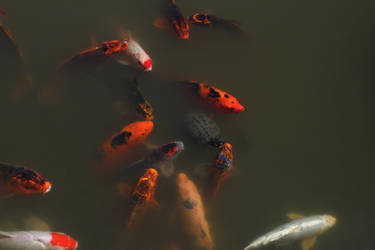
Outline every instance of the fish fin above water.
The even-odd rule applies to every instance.
[[[287,215],[289,219],[293,220],[300,219],[304,217],[304,215],[297,213],[288,213]]]
[[[51,229],[49,225],[43,220],[38,217],[32,216],[30,216],[24,220],[24,224],[25,230],[30,230],[47,231],[51,231]]]
[[[153,22],[153,26],[154,26],[161,29],[165,29],[169,27],[169,25],[166,19],[167,18],[162,17],[155,19]]]
[[[172,175],[173,175],[175,169],[174,165],[173,160],[168,160],[164,162],[159,165],[159,168],[161,172],[164,176],[169,177]]]
[[[132,190],[132,188],[129,184],[125,183],[118,183],[117,185],[117,189],[119,193],[122,197],[129,198]]]
[[[316,241],[316,236],[315,236],[308,238],[302,241],[301,245],[302,249],[303,250],[309,250],[315,245]]]

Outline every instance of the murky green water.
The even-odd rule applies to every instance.
[[[162,179],[156,197],[160,204],[160,210],[152,213],[140,229],[128,235],[121,234],[126,223],[128,204],[117,192],[114,182],[104,181],[94,175],[93,166],[97,149],[106,138],[126,124],[138,119],[128,104],[120,109],[115,103],[123,99],[121,81],[133,77],[135,73],[111,61],[64,77],[61,101],[57,104],[42,103],[38,98],[40,92],[52,78],[52,72],[61,61],[79,51],[90,46],[90,39],[95,36],[99,40],[119,39],[116,29],[120,27],[131,32],[133,36],[153,58],[153,72],[140,76],[141,88],[155,109],[155,129],[147,141],[154,144],[163,144],[172,140],[184,140],[186,149],[175,162],[179,171],[191,173],[194,166],[212,160],[216,154],[213,148],[195,144],[181,132],[181,118],[187,111],[200,109],[189,101],[181,98],[182,94],[169,86],[173,79],[193,79],[210,83],[235,95],[247,109],[244,113],[233,115],[211,113],[222,129],[222,137],[233,144],[235,169],[217,199],[210,205],[207,215],[215,243],[215,249],[230,250],[241,249],[254,238],[287,221],[285,214],[292,211],[308,215],[324,213],[335,215],[338,219],[337,225],[320,238],[315,249],[348,249],[369,250],[375,248],[375,242],[371,233],[375,226],[373,170],[374,159],[374,107],[373,96],[375,43],[373,10],[375,3],[371,1],[245,1],[177,1],[186,16],[196,10],[210,10],[217,15],[238,20],[248,35],[244,38],[219,29],[213,30],[193,27],[190,41],[177,40],[171,33],[154,28],[151,23],[158,16],[163,1],[22,1],[1,0],[0,7],[8,10],[4,23],[10,28],[25,58],[33,78],[33,87],[26,97],[16,103],[9,99],[11,86],[21,72],[10,48],[0,47],[1,103],[0,160],[26,165],[36,169],[52,181],[52,191],[46,196],[17,196],[0,201],[0,222],[15,223],[14,229],[23,230],[23,220],[30,216],[37,216],[48,222],[55,231],[66,232],[77,239],[81,250],[115,249],[121,237],[126,237],[129,244],[121,249],[159,249],[163,245],[176,241],[175,230],[169,226],[173,221],[174,179]],[[300,249],[297,243],[282,249]],[[185,241],[181,239],[180,246],[184,247]]]

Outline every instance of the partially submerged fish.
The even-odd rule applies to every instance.
[[[13,100],[18,100],[23,97],[26,93],[32,86],[32,78],[29,70],[26,64],[24,56],[22,52],[18,46],[14,38],[11,33],[10,29],[4,26],[1,19],[2,19],[2,15],[5,15],[7,11],[4,9],[0,9],[0,41],[4,40],[5,41],[12,46],[18,55],[21,65],[23,73],[19,77],[17,81],[16,85],[12,92],[11,97]]]
[[[24,167],[15,166],[8,164],[4,163],[0,163],[0,191],[2,191],[0,195],[7,196],[13,194],[31,194],[40,193],[45,194],[51,190],[51,183],[34,170]]]
[[[216,123],[213,120],[203,113],[189,113],[186,118],[184,122],[184,126],[189,135],[195,140],[200,143],[205,144],[207,143],[215,147],[219,147],[224,143],[218,138],[220,134],[220,129]]]
[[[165,176],[170,177],[174,172],[174,168],[173,161],[182,150],[184,150],[184,145],[182,141],[173,141],[159,147],[155,149],[144,159],[136,162],[129,167],[122,169],[122,173],[119,175],[130,174],[128,173],[134,171],[138,172],[143,171],[148,168],[154,168],[158,170]]]
[[[110,41],[104,41],[99,44],[98,44],[91,48],[87,49],[86,49],[71,57],[65,60],[58,66],[58,70],[62,69],[64,66],[78,61],[94,58],[106,58],[119,55],[123,52],[128,50],[128,41],[124,40],[122,41],[116,40],[112,40]]]
[[[128,87],[128,92],[130,97],[136,106],[137,111],[141,117],[145,119],[146,120],[153,120],[154,118],[153,109],[151,105],[144,96],[138,86],[137,78],[133,80],[135,81],[128,83],[129,89]]]
[[[0,249],[13,250],[73,250],[77,248],[78,242],[74,239],[70,237],[63,233],[50,232],[46,231],[24,231],[6,232],[0,231]]]
[[[301,215],[291,214],[290,213],[289,217],[294,220],[286,224],[282,225],[278,227],[266,234],[258,238],[249,244],[244,250],[254,249],[268,245],[272,243],[277,243],[285,241],[296,240],[302,240],[302,250],[308,250],[314,246],[317,236],[325,232],[333,226],[336,222],[336,218],[330,215],[318,215],[306,217],[302,217]]]
[[[175,0],[167,0],[167,4],[165,10],[165,18],[158,19],[155,23],[154,21],[155,26],[159,27],[160,28],[168,28],[173,32],[181,39],[189,39],[189,26],[188,22],[184,17],[177,5]]]
[[[150,204],[154,201],[153,197],[156,189],[156,183],[159,175],[158,171],[152,168],[148,168],[143,175],[140,177],[131,194],[131,200],[133,208],[127,225],[128,229],[129,229],[136,224],[138,219],[144,214]]]
[[[239,113],[245,110],[244,106],[242,106],[238,99],[228,93],[207,84],[194,81],[184,81],[182,83],[186,89],[191,93],[201,102],[219,111],[226,113]]]
[[[152,121],[138,121],[129,124],[123,127],[120,131],[115,133],[108,139],[104,143],[102,148],[103,158],[103,162],[99,166],[102,170],[107,169],[116,164],[120,163],[123,158],[129,153],[131,148],[140,144],[148,137],[152,130],[154,125]]]
[[[213,248],[213,241],[210,232],[208,223],[205,217],[204,209],[200,195],[196,186],[184,173],[179,173],[176,179],[178,191],[178,208],[181,215],[182,224],[187,234],[193,239],[193,243],[194,249],[204,249],[208,250]]]
[[[238,22],[231,20],[224,19],[214,15],[212,15],[205,13],[198,12],[190,16],[189,21],[194,24],[204,26],[217,26],[226,28],[232,30],[237,31],[241,31],[240,27]]]
[[[228,143],[224,143],[220,148],[220,152],[217,156],[215,163],[212,168],[212,177],[211,175],[212,181],[211,193],[214,197],[216,195],[224,181],[228,178],[230,172],[231,172],[233,164],[233,160],[232,145]]]

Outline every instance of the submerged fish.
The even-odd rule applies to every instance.
[[[128,223],[128,229],[135,225],[138,218],[142,216],[145,212],[148,206],[154,201],[153,199],[156,188],[156,184],[159,174],[156,170],[152,168],[148,168],[143,175],[139,178],[138,182],[131,193],[131,200],[133,207]]]
[[[184,122],[184,126],[187,133],[195,140],[200,143],[205,144],[207,143],[215,147],[219,147],[224,143],[218,138],[220,134],[220,129],[216,123],[213,120],[203,113],[189,113],[186,117]]]
[[[289,217],[294,220],[288,223],[278,227],[266,234],[258,238],[243,249],[246,250],[262,247],[268,245],[272,243],[278,243],[283,241],[296,240],[303,239],[302,246],[302,250],[308,250],[314,246],[317,236],[323,233],[332,227],[336,222],[336,218],[330,215],[318,215],[306,217],[299,216],[301,215],[290,214]]]
[[[193,238],[194,249],[204,249],[208,250],[213,248],[213,243],[212,238],[210,232],[208,223],[205,217],[204,209],[200,195],[197,188],[193,182],[188,178],[186,174],[180,172],[176,179],[178,191],[178,208],[181,215],[183,226],[187,234]]]
[[[78,242],[74,239],[62,233],[51,232],[45,231],[16,231],[14,232],[0,232],[0,249],[13,250],[73,250],[77,248]]]
[[[220,150],[219,154],[218,154],[214,165],[212,168],[212,186],[211,193],[212,195],[216,195],[224,181],[228,178],[230,172],[231,172],[233,164],[233,160],[232,145],[228,143],[224,143],[221,147]]]
[[[103,162],[98,166],[102,170],[110,168],[110,167],[120,163],[124,158],[129,153],[132,148],[140,144],[148,137],[152,130],[154,125],[152,121],[138,121],[127,125],[122,128],[121,131],[117,132],[104,142],[104,144],[102,147],[103,158]]]
[[[239,113],[245,110],[245,109],[235,97],[226,92],[225,92],[207,84],[194,81],[184,81],[182,83],[186,89],[191,93],[201,102],[219,111],[226,113]]]
[[[142,117],[146,120],[153,120],[154,118],[153,109],[151,105],[146,99],[139,88],[138,85],[137,79],[133,79],[135,81],[128,83],[129,89],[128,87],[128,92],[133,102],[135,103],[137,111],[141,117]]]
[[[0,163],[0,187],[4,196],[7,196],[13,194],[31,194],[40,193],[45,194],[51,190],[51,183],[34,170],[24,167],[19,167],[4,163]]]
[[[161,18],[157,20],[154,22],[155,26],[159,27],[160,28],[167,28],[171,30],[173,32],[181,39],[189,39],[189,25],[187,21],[184,17],[177,5],[175,0],[167,0],[167,4],[165,10],[165,18]]]
[[[155,149],[144,159],[136,162],[129,167],[122,169],[122,173],[120,175],[128,174],[132,171],[143,171],[148,168],[153,168],[157,169],[165,176],[170,177],[174,172],[174,168],[173,161],[182,150],[184,150],[184,145],[182,141],[173,141],[159,147]]]
[[[210,15],[210,14],[198,12],[190,16],[189,20],[191,23],[203,26],[217,26],[226,28],[232,30],[237,31],[241,31],[240,27],[238,22],[231,20],[224,19],[214,15]]]
[[[112,40],[110,41],[104,41],[99,44],[94,46],[94,47],[84,50],[73,56],[65,60],[58,66],[58,70],[64,67],[65,65],[79,61],[91,58],[103,58],[115,56],[119,55],[123,52],[128,50],[128,41],[124,40],[125,41]]]

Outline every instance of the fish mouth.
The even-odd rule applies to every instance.
[[[44,187],[43,190],[44,188],[43,193],[44,194],[45,194],[49,192],[50,192],[50,191],[52,187],[51,183],[49,182],[47,182]]]

